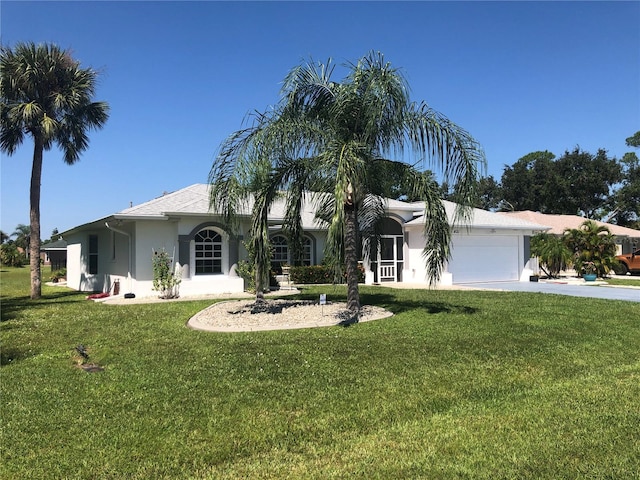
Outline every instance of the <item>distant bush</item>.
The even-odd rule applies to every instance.
[[[0,248],[0,264],[11,267],[21,267],[26,264],[27,258],[25,254],[18,249],[17,245],[13,242],[9,242],[1,245]]]
[[[57,282],[62,278],[66,278],[66,274],[67,274],[66,268],[64,268],[53,271],[50,278],[52,282],[56,283]]]
[[[334,283],[334,271],[333,267],[325,265],[316,265],[312,266],[301,266],[291,267],[290,272],[290,277],[292,282],[298,284],[321,284]],[[358,267],[359,273],[358,283],[364,283],[364,269],[360,266]]]

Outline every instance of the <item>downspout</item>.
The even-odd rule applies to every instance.
[[[107,221],[105,223],[106,228],[116,233],[118,233],[127,237],[129,246],[128,247],[128,287],[129,293],[124,294],[124,298],[135,298],[135,294],[131,293],[132,269],[132,261],[133,263],[132,254],[132,238],[131,234],[125,231],[116,228],[109,225]]]

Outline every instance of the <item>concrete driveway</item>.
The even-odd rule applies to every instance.
[[[472,283],[460,285],[467,288],[506,291],[538,292],[583,297],[640,302],[640,288],[636,287],[630,287],[608,286],[599,282],[593,286],[582,281],[553,282],[549,281],[541,281],[539,282],[502,282]]]

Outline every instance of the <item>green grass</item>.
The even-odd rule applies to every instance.
[[[0,479],[179,479],[286,478],[565,479],[637,479],[640,466],[640,304],[529,293],[473,291],[416,291],[362,287],[362,302],[385,306],[397,314],[391,318],[352,326],[272,332],[222,334],[189,330],[184,323],[210,301],[114,306],[91,303],[80,294],[45,286],[42,301],[28,300],[28,270],[4,269],[1,274],[2,320]],[[74,366],[74,347],[81,343],[88,347],[91,359],[106,368],[102,373],[87,373]],[[326,292],[330,300],[345,299],[343,287],[317,287],[302,292],[309,299]]]
[[[640,287],[640,277],[635,277],[637,278],[626,278],[622,279],[616,278],[608,278],[605,280],[608,284],[612,285],[631,286]]]

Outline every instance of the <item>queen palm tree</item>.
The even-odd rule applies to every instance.
[[[222,146],[210,174],[212,206],[230,214],[236,210],[237,191],[248,193],[247,182],[238,190],[238,178],[249,178],[256,159],[270,166],[271,189],[275,185],[285,193],[287,216],[285,226],[298,233],[300,202],[306,190],[319,192],[314,199],[328,224],[327,255],[336,266],[345,269],[348,293],[348,307],[357,322],[360,307],[357,264],[361,233],[374,232],[373,226],[384,216],[385,204],[378,175],[385,169],[399,170],[404,189],[425,203],[425,256],[430,283],[439,281],[444,264],[450,255],[450,229],[436,182],[415,167],[427,163],[442,170],[444,180],[454,186],[459,204],[458,217],[467,216],[474,199],[478,176],[478,167],[484,163],[484,154],[476,141],[465,131],[424,103],[411,103],[408,85],[402,74],[385,61],[382,54],[371,52],[356,63],[347,65],[349,73],[341,83],[332,80],[334,65],[330,60],[326,64],[309,62],[294,68],[285,79],[279,104],[267,113],[254,115],[250,126],[233,134]],[[390,159],[406,157],[416,161],[414,165]]]
[[[18,43],[14,48],[0,46],[0,120],[1,124],[0,149],[11,156],[22,143],[25,136],[30,136],[34,144],[30,192],[30,233],[31,299],[38,299],[41,295],[40,256],[40,193],[43,152],[57,145],[63,153],[64,161],[70,165],[79,160],[80,155],[88,146],[87,130],[102,127],[108,118],[108,105],[103,102],[93,102],[92,98],[95,92],[97,72],[90,68],[81,68],[79,62],[73,59],[69,52],[51,44]]]

